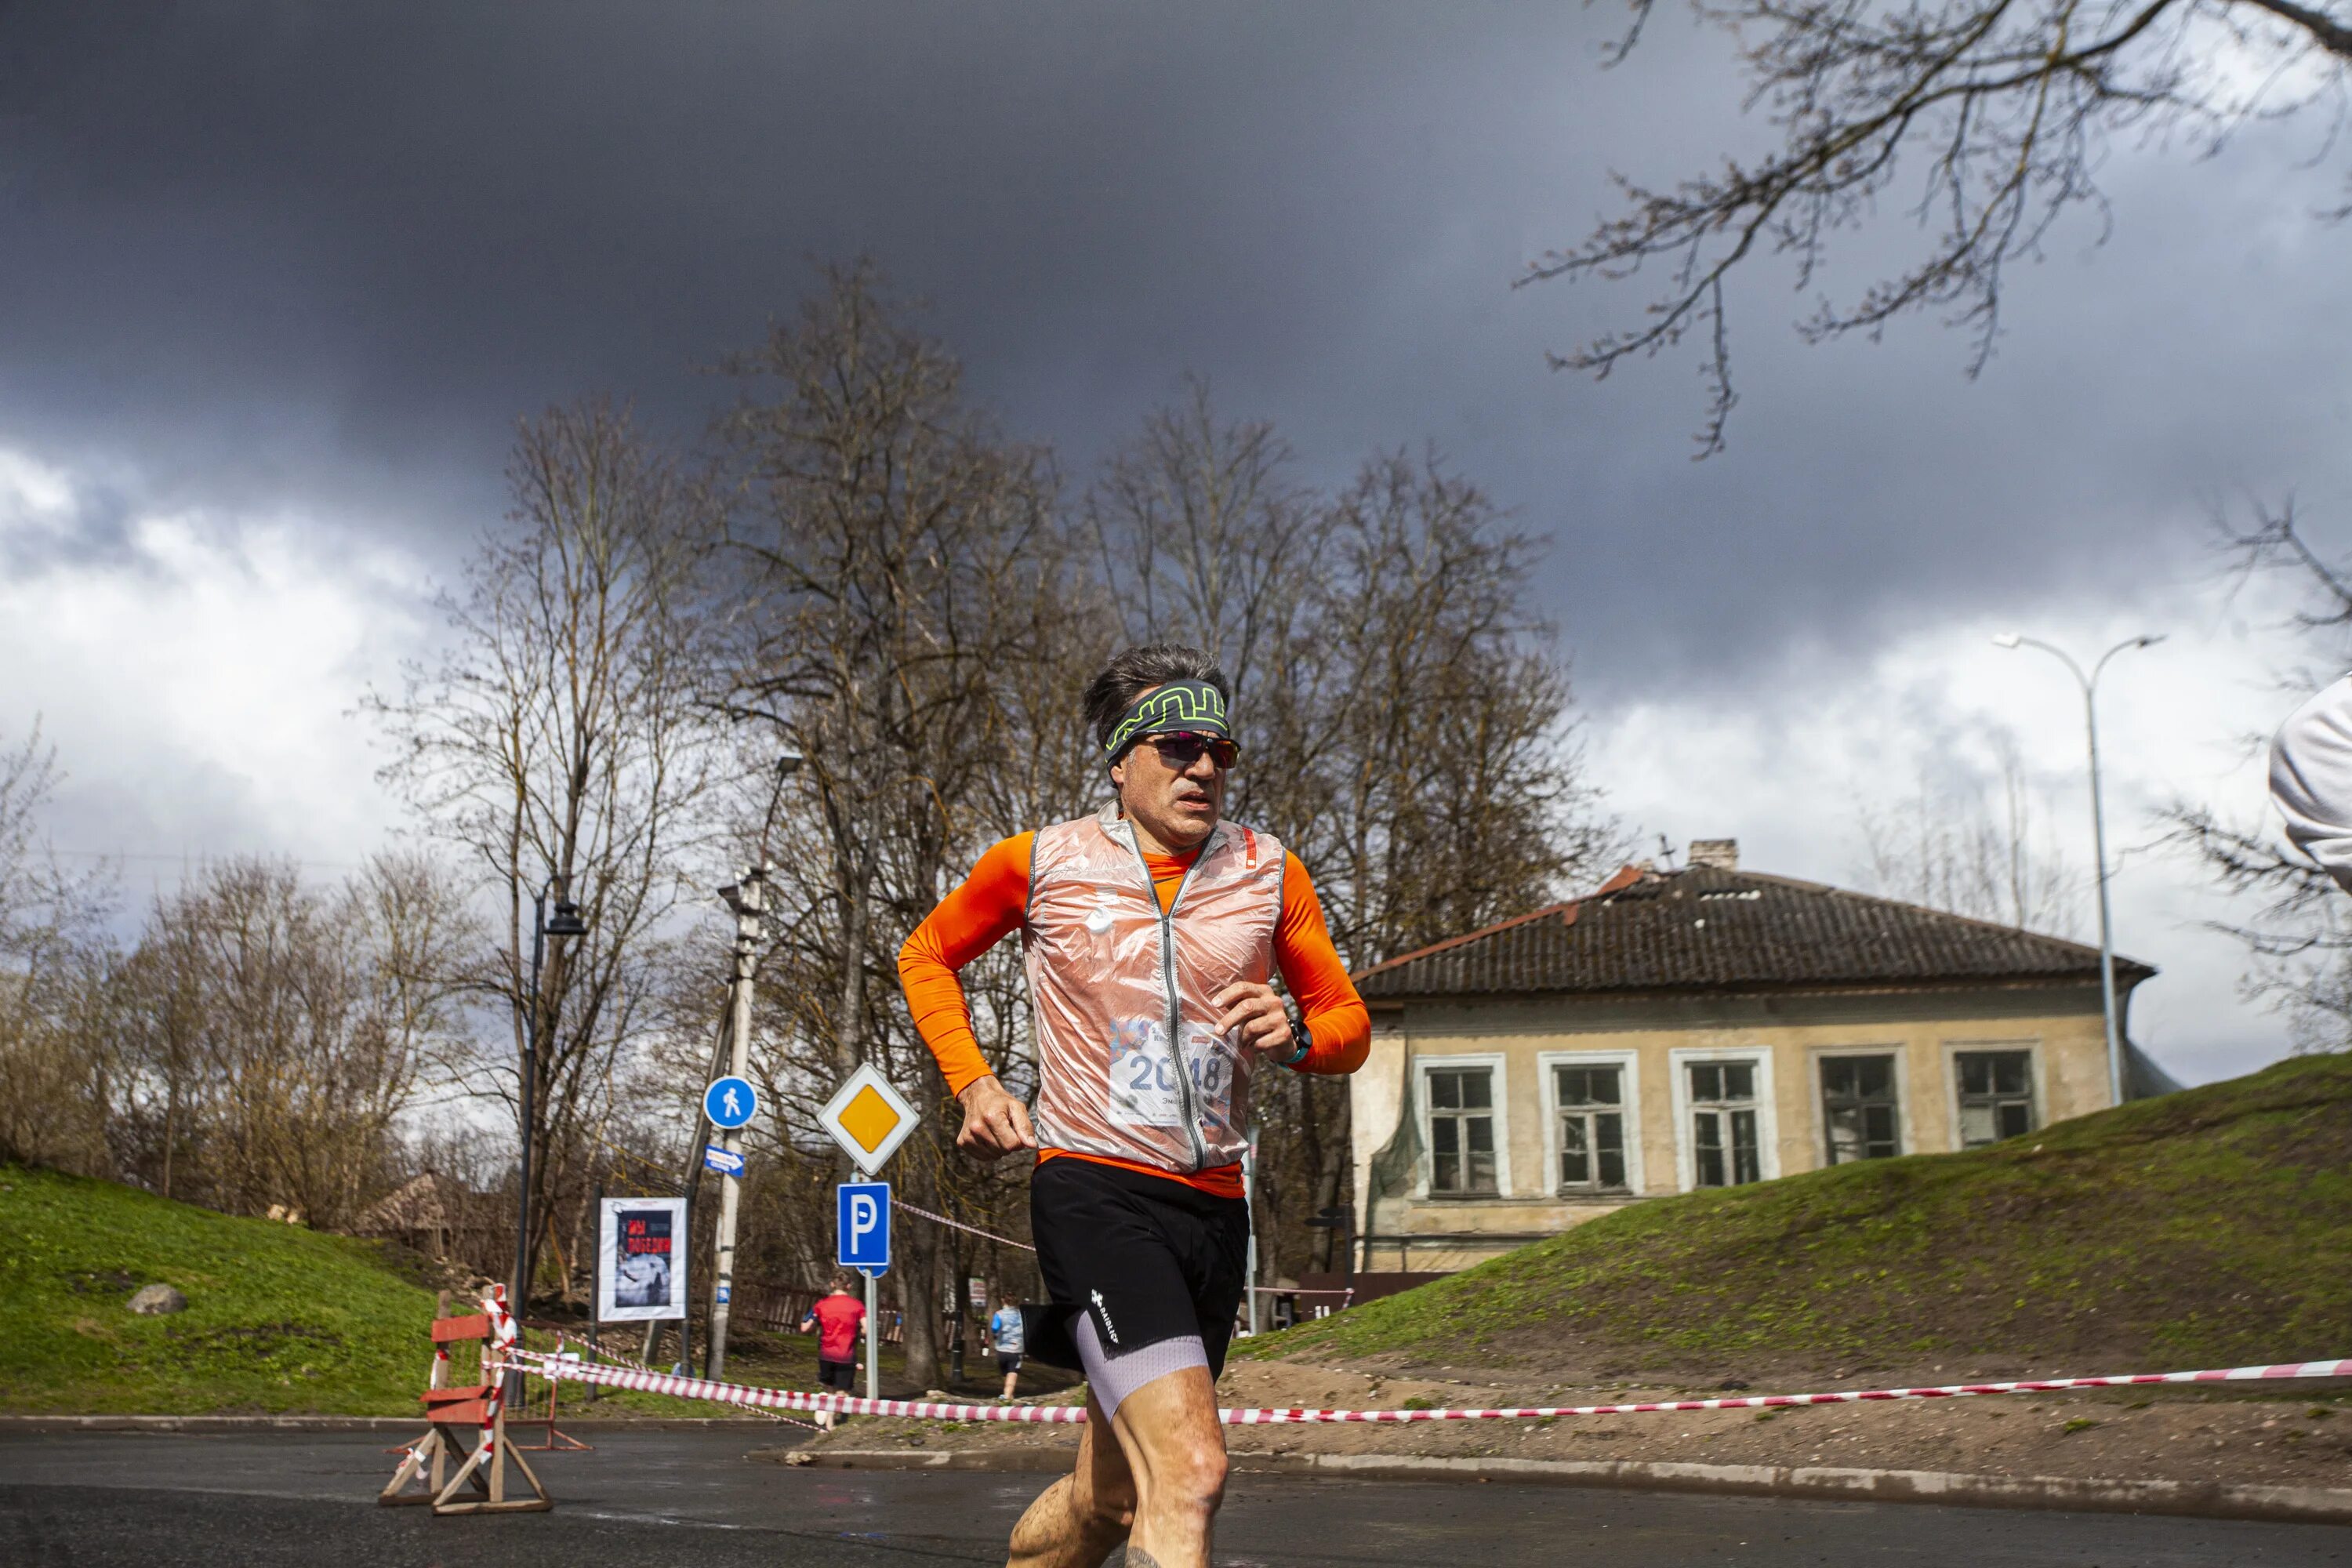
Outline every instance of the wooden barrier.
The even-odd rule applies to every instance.
[[[511,1458],[530,1489],[530,1497],[508,1498],[506,1467],[509,1457],[502,1392],[493,1379],[499,1371],[489,1348],[506,1311],[499,1295],[485,1303],[488,1312],[459,1317],[446,1316],[446,1292],[443,1293],[431,1331],[436,1356],[421,1401],[426,1408],[427,1432],[407,1451],[394,1476],[378,1498],[383,1506],[426,1502],[436,1516],[481,1512],[547,1510],[554,1503],[528,1462],[518,1451]],[[476,1344],[475,1382],[461,1386],[450,1384],[450,1345]],[[474,1494],[459,1501],[459,1489],[469,1487]],[[454,1473],[446,1473],[452,1459],[458,1461]],[[421,1480],[424,1490],[407,1489]]]

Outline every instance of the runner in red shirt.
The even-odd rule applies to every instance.
[[[800,1324],[800,1331],[819,1333],[818,1362],[821,1386],[845,1394],[854,1394],[858,1339],[867,1310],[853,1293],[859,1281],[858,1276],[846,1269],[836,1272],[830,1282],[830,1293],[815,1301]],[[831,1430],[835,1420],[832,1411],[819,1411],[816,1417],[821,1427]]]

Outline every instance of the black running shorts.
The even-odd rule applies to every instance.
[[[1245,1283],[1249,1225],[1246,1201],[1210,1194],[1180,1181],[1063,1156],[1040,1163],[1032,1175],[1032,1228],[1050,1305],[1024,1310],[1028,1321],[1025,1353],[1044,1363],[1075,1370],[1082,1364],[1071,1334],[1077,1312],[1091,1314],[1099,1344],[1113,1358],[1173,1339],[1199,1336],[1213,1375],[1221,1373]]]
[[[819,1358],[818,1368],[821,1386],[846,1394],[855,1392],[856,1363],[847,1362],[834,1362]]]

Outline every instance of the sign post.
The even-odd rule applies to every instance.
[[[856,1269],[866,1276],[867,1398],[878,1398],[878,1352],[879,1348],[877,1279],[889,1268],[891,1187],[887,1182],[843,1183],[837,1188],[837,1260],[842,1267]]]
[[[869,1064],[862,1066],[842,1083],[817,1116],[820,1123],[856,1164],[869,1176],[877,1176],[919,1121],[915,1109],[885,1076]]]
[[[748,1071],[753,983],[765,905],[765,870],[761,867],[720,892],[738,921],[730,990],[730,1073],[711,1082],[703,1100],[706,1117],[724,1136],[716,1151],[706,1145],[705,1164],[720,1173],[721,1198],[716,1239],[713,1288],[706,1375],[714,1380],[723,1376],[730,1309],[733,1265],[742,1162],[740,1130],[758,1111],[757,1095],[744,1075]]]
[[[722,1132],[722,1143],[704,1146],[704,1166],[720,1173],[721,1195],[717,1229],[706,1375],[716,1380],[723,1375],[731,1298],[732,1272],[741,1172],[743,1168],[740,1131],[758,1112],[758,1098],[749,1081],[737,1073],[718,1078],[707,1088],[703,1101],[705,1117]],[[745,1057],[744,1035],[748,1032],[750,989],[748,973],[740,974],[734,1055],[740,1059]]]
[[[914,1131],[918,1119],[913,1107],[870,1062],[859,1068],[837,1088],[817,1120],[856,1164],[870,1177],[879,1173],[900,1143]],[[889,1187],[885,1182],[843,1184],[840,1187],[841,1265],[857,1268],[866,1275],[867,1397],[878,1398],[877,1278],[888,1268]],[[878,1234],[879,1259],[870,1264],[852,1255],[853,1238],[868,1247]],[[868,1222],[853,1236],[853,1204],[875,1205],[871,1211],[857,1210]]]

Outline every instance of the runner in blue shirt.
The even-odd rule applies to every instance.
[[[1003,1297],[1001,1307],[988,1321],[992,1347],[1004,1380],[999,1403],[1009,1403],[1014,1398],[1024,1347],[1023,1316],[1011,1292]]]

